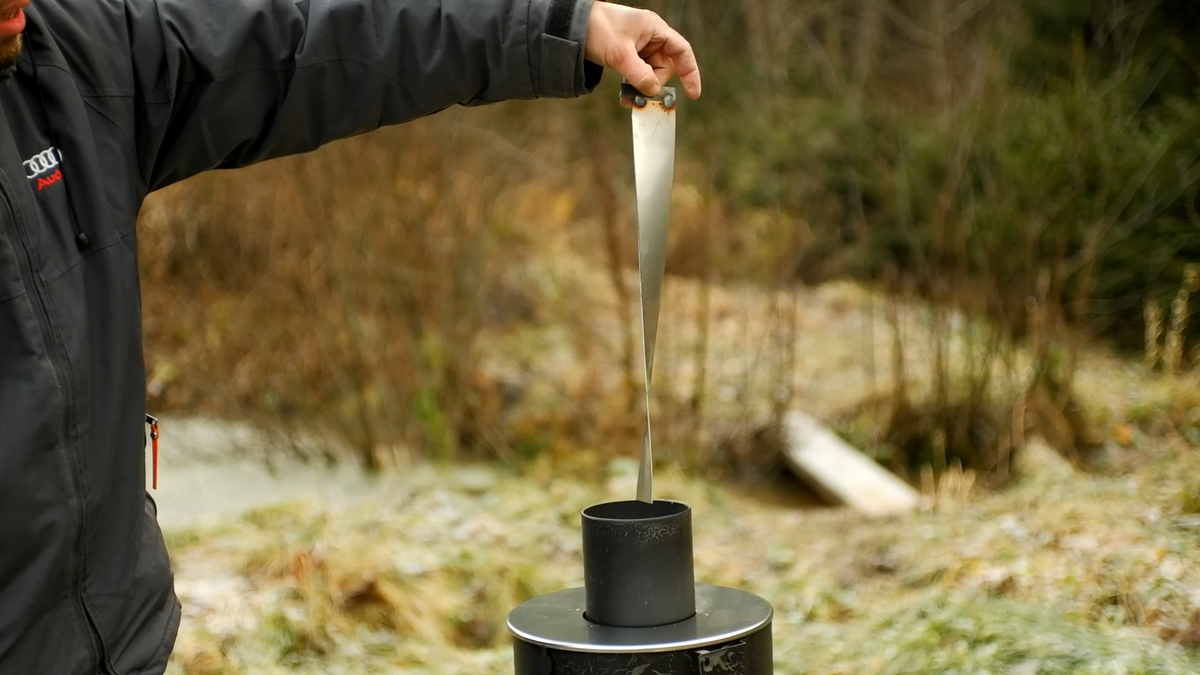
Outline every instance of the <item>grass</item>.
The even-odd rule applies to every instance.
[[[888,307],[856,285],[835,284],[774,294],[672,278],[667,285],[655,414],[699,397],[706,401],[702,424],[686,428],[660,416],[658,494],[686,500],[696,508],[697,574],[701,580],[755,591],[775,604],[777,673],[1191,673],[1200,668],[1200,518],[1200,460],[1186,430],[1197,406],[1192,374],[1156,374],[1096,349],[1080,349],[1075,377],[1084,406],[1106,422],[1104,459],[1084,474],[1041,445],[1031,443],[1014,456],[1014,478],[998,491],[956,465],[913,479],[927,490],[927,509],[908,518],[870,521],[833,509],[796,510],[795,502],[767,503],[761,486],[723,486],[680,449],[722,448],[726,467],[746,462],[723,438],[769,415],[774,387],[793,387],[793,403],[827,419],[856,406],[901,370],[912,392],[930,390],[937,373],[926,365],[933,346],[930,311],[919,304]],[[211,530],[174,531],[168,536],[187,613],[171,671],[175,675],[350,673],[510,673],[505,614],[528,597],[580,584],[578,511],[590,503],[633,495],[635,478],[620,448],[635,448],[637,425],[592,442],[570,431],[571,422],[608,407],[619,412],[622,396],[619,296],[598,268],[560,250],[556,256],[532,256],[522,273],[539,280],[543,325],[485,331],[488,347],[479,364],[485,377],[516,379],[524,387],[507,432],[541,445],[518,464],[493,465],[490,480],[467,487],[406,487],[358,510],[318,510],[305,504],[260,510]],[[801,330],[795,360],[777,364],[770,336],[778,325],[774,309],[791,304]],[[872,449],[881,421],[862,414],[861,446]],[[894,341],[884,322],[896,322],[905,338],[901,364],[892,362]],[[945,333],[937,336],[954,361],[970,354]],[[564,331],[563,322],[583,296],[591,308]],[[701,306],[712,319],[697,321]]]
[[[667,470],[657,477],[659,493],[694,505],[697,577],[704,581],[751,590],[774,603],[777,673],[1193,673],[1200,667],[1200,525],[1187,496],[1200,456],[1185,446],[1122,449],[1124,471],[1086,476],[1035,443],[1018,461],[1019,475],[1004,492],[942,488],[921,512],[901,519],[865,520],[839,509],[795,510]],[[633,468],[619,459],[592,480],[495,473],[489,483],[469,488],[414,488],[352,510],[318,510],[302,505],[262,510],[212,531],[170,538],[187,615],[171,669],[174,675],[253,673],[511,673],[505,615],[526,598],[581,583],[578,510],[598,500],[627,498],[633,491]]]
[[[1074,380],[1082,406],[1097,418],[1105,459],[1086,475],[1035,443],[1014,452],[1014,479],[997,491],[954,463],[911,479],[929,492],[929,509],[905,519],[871,522],[842,511],[767,504],[755,488],[722,486],[713,479],[769,456],[746,428],[759,429],[780,399],[827,420],[854,409],[899,379],[918,403],[926,399],[941,373],[959,374],[962,366],[1005,373],[991,391],[1002,399],[1023,386],[1038,354],[1020,346],[973,356],[967,336],[979,326],[922,303],[890,303],[852,283],[774,291],[672,277],[666,284],[655,389],[659,494],[689,501],[697,508],[697,574],[704,581],[753,590],[775,604],[777,673],[1191,673],[1200,668],[1200,582],[1199,457],[1190,436],[1198,404],[1193,373],[1156,373],[1088,346],[1074,355]],[[634,494],[633,473],[613,456],[636,446],[640,417],[627,408],[620,283],[633,287],[634,270],[607,272],[557,239],[528,252],[518,275],[531,282],[538,320],[480,327],[477,378],[515,388],[514,400],[492,418],[521,460],[496,464],[490,484],[439,489],[412,486],[360,510],[319,510],[303,505],[262,510],[214,529],[169,534],[187,615],[172,667],[173,675],[349,673],[507,673],[512,668],[504,615],[526,598],[580,583],[578,511],[590,503]],[[862,448],[874,449],[887,416],[858,415]],[[420,452],[395,452],[392,461],[401,472]],[[943,349],[943,370],[928,364]]]

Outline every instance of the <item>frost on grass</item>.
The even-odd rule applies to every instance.
[[[1148,461],[1141,471],[1106,479],[1026,466],[1027,475],[1005,494],[978,494],[901,519],[866,521],[838,509],[799,510],[772,506],[662,470],[657,481],[661,495],[693,505],[697,580],[750,590],[773,602],[777,673],[877,674],[926,673],[1192,673],[1200,671],[1200,555],[1200,521],[1180,507],[1169,476],[1194,473],[1200,460],[1181,460],[1170,465]],[[581,584],[579,510],[598,501],[629,498],[627,481],[616,473],[607,482],[498,476],[487,492],[422,487],[356,510],[320,510],[302,506],[262,511],[215,531],[174,538],[179,591],[188,612],[171,668],[175,675],[250,673],[510,673],[511,655],[505,620],[508,611],[530,597]]]

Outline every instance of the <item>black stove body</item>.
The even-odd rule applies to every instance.
[[[601,503],[582,512],[584,587],[568,589],[529,600],[509,613],[508,626],[514,638],[515,675],[773,675],[772,629],[773,609],[765,599],[741,590],[694,582],[691,507],[681,502],[657,500],[652,504],[639,501]]]

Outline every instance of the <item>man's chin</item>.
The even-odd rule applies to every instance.
[[[14,69],[22,48],[22,34],[0,41],[0,76],[7,77]]]

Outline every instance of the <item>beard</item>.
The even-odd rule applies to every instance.
[[[6,77],[11,74],[15,67],[23,45],[22,39],[24,35],[19,35],[0,41],[0,77]]]

